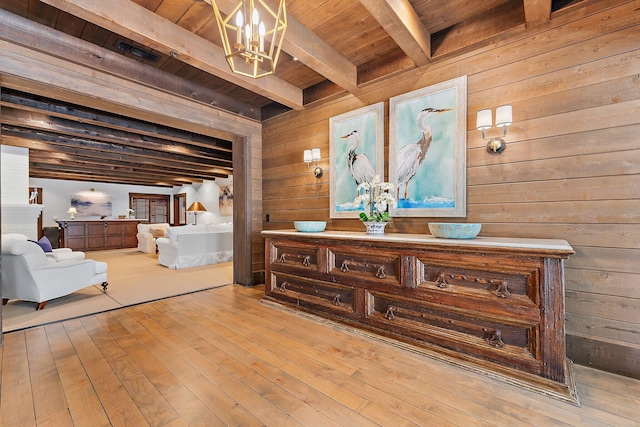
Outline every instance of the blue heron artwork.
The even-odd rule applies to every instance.
[[[466,83],[464,87],[464,98],[460,84],[445,83],[392,98],[390,104],[390,128],[389,171],[390,181],[395,184],[397,205],[394,215],[401,216],[459,216],[461,212],[466,214],[464,177],[466,140],[464,128],[466,127]]]
[[[358,194],[357,189],[358,184],[371,181],[376,175],[384,176],[384,168],[383,152],[384,146],[383,122],[383,103],[360,109],[330,119],[331,157],[331,187],[332,217],[346,218],[351,217],[357,218],[359,213],[364,208],[359,204],[354,204],[354,200]]]

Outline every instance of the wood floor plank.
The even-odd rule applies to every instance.
[[[286,352],[287,346],[282,344],[275,334],[269,334],[269,330],[265,329],[256,322],[249,324],[247,328],[250,332],[245,337],[253,342],[259,343],[265,348],[277,348],[282,349],[279,353],[280,357],[291,361],[294,365],[307,366],[309,370],[320,373],[323,378],[331,378],[332,389],[350,391],[355,395],[359,395],[364,399],[371,399],[374,395],[369,394],[372,390],[367,389],[365,384],[359,383],[350,388],[343,385],[352,382],[342,372],[334,370],[332,362],[325,365],[305,356],[309,351],[300,350],[303,346],[299,345],[292,347]],[[387,414],[398,422],[408,421],[412,416],[415,422],[427,422],[440,425],[449,425],[445,420],[432,414],[420,411],[416,407],[411,408],[399,401],[394,402],[387,394],[378,401],[379,408],[378,412],[389,412],[388,408],[392,408],[397,411]],[[224,318],[230,320],[230,324],[236,324],[238,318],[232,313],[225,313]],[[221,325],[212,325],[211,329],[219,330]],[[234,334],[242,334],[242,330],[234,330]],[[371,402],[370,407],[375,407],[376,402]],[[246,309],[241,312],[246,316]],[[324,355],[321,359],[326,362]],[[292,318],[296,320],[303,320],[299,318]],[[329,395],[334,397],[335,393]],[[333,359],[338,362],[338,358]],[[454,411],[454,408],[449,408]]]
[[[181,382],[222,420],[225,424],[230,425],[246,426],[261,425],[260,421],[234,401],[214,384],[211,380],[205,377],[180,356],[175,350],[181,350],[177,347],[168,346],[144,328],[129,314],[127,311],[114,311],[113,314],[130,332],[135,334],[139,341],[177,377],[179,377]]]
[[[109,419],[84,369],[62,323],[56,323],[44,326],[47,336],[47,340],[64,392],[74,426],[81,427],[94,427],[111,426]]]
[[[20,427],[35,426],[36,422],[28,362],[25,332],[16,332],[4,335],[4,346],[2,364],[2,392],[0,396],[0,419],[4,427]]]
[[[36,419],[41,420],[46,420],[50,423],[54,421],[56,426],[73,426],[63,389],[47,339],[44,327],[37,327],[25,331],[27,354],[31,379],[33,399]]]
[[[190,426],[199,423],[211,426],[221,426],[226,425],[192,393],[188,389],[163,363],[154,356],[125,329],[111,314],[103,313],[95,317],[115,337],[120,337],[119,342],[128,355],[154,385],[171,404],[181,417],[168,425],[185,423]]]
[[[112,424],[117,425],[130,425],[145,426],[149,425],[143,415],[112,370],[87,332],[82,326],[81,321],[76,319],[63,322],[68,335],[76,350],[79,358]]]
[[[465,369],[373,335],[259,302],[264,289],[227,286],[7,334],[0,350],[0,426],[88,426],[152,425],[165,427],[220,426],[415,426],[526,426],[531,425],[576,426],[637,426],[640,418],[640,381],[581,366],[574,367],[583,407],[577,407]]]
[[[136,363],[132,361],[116,340],[109,334],[95,317],[87,317],[80,320],[85,329],[91,336],[95,344],[104,356],[108,364],[151,426],[162,426],[178,418],[178,414],[138,367]]]
[[[132,317],[162,340],[168,346],[175,346],[180,349],[181,356],[189,360],[191,365],[206,378],[215,378],[215,385],[244,408],[252,408],[255,417],[263,423],[275,418],[281,419],[281,426],[296,426],[300,424],[290,420],[285,412],[281,411],[261,396],[254,392],[243,383],[229,374],[209,359],[205,357],[196,349],[184,342],[181,336],[173,334],[165,328],[160,326],[153,318],[144,314],[150,308],[137,306],[132,311]]]
[[[333,394],[328,395],[319,391],[313,384],[307,384],[286,370],[282,363],[286,358],[277,347],[273,349],[275,355],[268,362],[253,354],[255,347],[250,341],[241,340],[237,341],[236,333],[225,328],[216,323],[208,323],[206,316],[197,316],[191,318],[202,327],[197,330],[206,330],[217,334],[210,340],[215,346],[224,341],[225,345],[220,347],[221,351],[228,351],[236,357],[242,358],[245,364],[249,365],[259,373],[266,377],[278,379],[278,384],[284,387],[291,385],[287,390],[295,395],[304,402],[312,402],[322,410],[326,408],[324,414],[340,424],[345,426],[358,425],[370,425],[367,419],[357,414],[354,410],[347,407],[334,400],[335,395],[340,395],[339,388],[335,388]],[[192,310],[188,310],[187,316],[198,312],[198,306],[194,305]]]

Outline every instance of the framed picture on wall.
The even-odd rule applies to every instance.
[[[222,216],[233,216],[233,186],[231,185],[219,186],[219,214]]]
[[[110,217],[112,214],[112,198],[110,195],[97,191],[84,191],[71,195],[70,207],[76,208],[77,213],[75,215],[78,217]]]
[[[390,99],[389,162],[389,181],[396,185],[397,206],[391,215],[403,217],[466,217],[466,126],[467,78],[464,76],[394,97]]]
[[[384,178],[384,102],[358,109],[341,115],[330,118],[330,218],[357,218],[362,209],[361,204],[353,204],[354,200],[357,196],[357,185],[363,182],[369,182],[377,175]]]

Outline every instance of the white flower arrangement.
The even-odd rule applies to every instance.
[[[376,175],[371,182],[363,182],[357,186],[358,195],[354,201],[354,205],[364,205],[366,212],[361,212],[359,216],[363,222],[368,222],[372,221],[379,222],[385,222],[390,221],[389,207],[396,207],[396,201],[392,193],[394,186],[390,183],[380,181],[380,176]]]

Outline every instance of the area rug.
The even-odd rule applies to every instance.
[[[107,262],[108,288],[105,294],[99,284],[82,289],[69,295],[49,301],[43,310],[36,311],[34,302],[12,301],[2,307],[2,330],[6,332],[22,329],[146,302],[231,284],[233,280],[233,263],[226,263],[176,270],[169,269],[158,264],[157,255],[140,253],[135,249],[123,249],[119,250],[86,252],[86,258]]]

